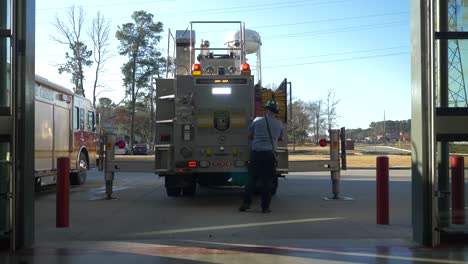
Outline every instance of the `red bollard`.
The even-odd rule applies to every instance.
[[[389,161],[388,157],[381,156],[376,158],[376,171],[377,175],[376,184],[376,198],[377,224],[389,224]]]
[[[457,224],[461,225],[465,224],[465,213],[464,190],[465,186],[464,173],[464,158],[460,156],[451,156],[451,190],[452,194],[451,198],[452,208],[452,224]]]
[[[67,157],[61,157],[57,159],[57,171],[56,194],[56,227],[69,227],[69,203],[70,181],[69,177],[70,171],[70,159]]]

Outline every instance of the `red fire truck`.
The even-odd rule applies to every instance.
[[[46,79],[36,75],[35,84],[35,182],[37,187],[55,182],[57,157],[70,157],[70,180],[71,184],[78,185],[84,184],[86,180],[87,170],[91,167],[96,166],[98,137],[97,134],[97,120],[95,111],[90,100],[78,95],[66,88],[51,82]]]

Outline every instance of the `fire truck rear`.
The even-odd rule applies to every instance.
[[[174,78],[156,79],[157,108],[156,113],[156,140],[155,144],[156,172],[165,178],[165,185],[168,196],[195,195],[197,184],[213,186],[244,185],[247,179],[249,160],[249,150],[248,127],[252,119],[259,114],[258,108],[261,103],[258,99],[261,88],[259,50],[261,43],[258,33],[245,29],[243,22],[191,22],[189,29],[177,31],[174,37],[175,53]],[[210,47],[209,40],[202,40],[200,46],[196,48],[196,33],[192,25],[209,23],[234,23],[239,25],[239,29],[230,33],[222,48]],[[287,137],[279,147],[280,155],[280,167],[278,172],[287,173]],[[251,53],[257,53],[257,80],[256,82],[245,56]],[[272,192],[276,192],[277,184],[276,178]],[[287,107],[283,101],[283,111]]]

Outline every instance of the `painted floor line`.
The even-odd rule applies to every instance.
[[[238,228],[244,228],[273,225],[290,224],[313,222],[324,221],[337,220],[344,219],[341,217],[335,217],[333,218],[316,218],[300,219],[294,220],[274,221],[259,223],[253,223],[241,224],[229,225],[213,226],[205,227],[191,228],[175,229],[158,231],[139,233],[135,235],[149,235],[172,234],[178,233],[197,232],[203,231],[220,230]]]

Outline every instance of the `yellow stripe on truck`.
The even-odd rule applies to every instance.
[[[213,116],[205,115],[199,115],[201,116],[197,116],[197,125],[198,127],[209,128],[213,127]],[[246,120],[246,116],[244,115],[232,115],[230,119],[231,126],[234,127],[246,127],[247,125]]]
[[[197,123],[198,127],[213,127],[213,116],[205,115],[199,115],[201,116],[197,116]]]

